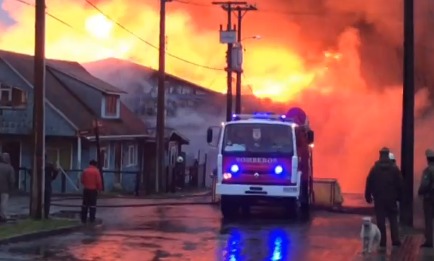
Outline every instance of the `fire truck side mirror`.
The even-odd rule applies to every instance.
[[[307,140],[309,144],[313,144],[314,142],[314,131],[310,130],[308,130],[307,133]]]
[[[212,143],[213,139],[213,132],[212,128],[208,128],[207,133],[207,141],[210,145]]]

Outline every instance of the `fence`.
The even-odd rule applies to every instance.
[[[203,160],[201,160],[200,154],[197,160],[191,165],[190,166],[186,166],[185,174],[186,178],[186,182],[190,187],[195,188],[205,188],[206,184],[207,174],[207,154],[204,154]]]
[[[126,193],[138,193],[141,189],[140,185],[141,177],[141,172],[137,171],[127,171],[103,170],[104,188],[105,192],[117,190],[114,185],[120,180],[122,191]],[[60,169],[57,178],[52,183],[53,193],[80,193],[82,189],[79,179],[83,170],[77,169],[68,170]],[[206,186],[207,172],[207,156],[205,153],[202,159],[200,158],[190,166],[186,166],[185,175],[185,181],[188,186],[194,188],[202,188]],[[31,169],[27,168],[20,168],[18,175],[18,191],[27,193],[30,192],[31,184]],[[170,168],[166,168],[166,174],[169,178],[171,172]],[[150,184],[144,184],[144,187],[152,191]],[[145,177],[144,183],[149,182],[152,180]],[[166,179],[170,183],[170,178]],[[169,184],[167,184],[167,188],[170,188]]]
[[[125,171],[103,170],[104,186],[104,191],[112,191],[116,189],[114,186],[117,182],[118,178],[116,177],[119,173],[120,182],[123,191],[127,193],[134,193],[138,190],[139,176],[140,172],[136,171]],[[82,188],[79,180],[82,170],[66,170],[60,169],[57,177],[52,183],[53,193],[80,193]],[[25,168],[20,168],[18,176],[19,177],[18,188],[20,192],[30,192],[31,184],[31,169]]]

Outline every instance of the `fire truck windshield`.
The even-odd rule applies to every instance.
[[[227,152],[234,153],[238,152],[251,153],[275,153],[292,154],[293,150],[292,131],[290,126],[282,124],[252,123],[236,123],[232,124],[228,124],[225,129],[222,148],[223,152]]]

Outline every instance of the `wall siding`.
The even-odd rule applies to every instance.
[[[137,176],[137,172],[141,171],[140,170],[140,162],[139,155],[136,155],[137,161],[135,165],[127,165],[128,153],[128,147],[131,145],[136,146],[136,153],[138,153],[138,148],[140,145],[138,142],[134,141],[125,141],[122,145],[122,152],[123,156],[122,165],[122,171],[124,171],[121,175],[121,183],[124,190],[134,192],[136,187]]]
[[[0,83],[4,83],[22,90],[27,93],[27,106],[22,109],[0,109],[0,133],[5,134],[28,134],[32,133],[33,105],[33,89],[24,81],[0,59]],[[46,104],[45,109],[46,123],[45,127],[46,135],[59,136],[68,136],[75,135],[75,131],[71,125],[63,118],[50,106]]]

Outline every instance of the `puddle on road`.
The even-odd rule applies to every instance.
[[[28,260],[40,260],[38,259],[47,260],[59,260],[78,261],[80,260],[62,250],[56,249],[48,246],[44,246],[28,245],[30,246],[10,247],[6,251],[11,254],[16,255],[23,258],[27,256],[32,257],[32,258]]]

